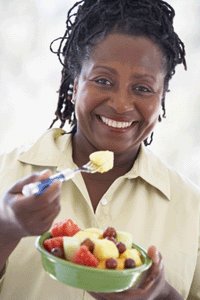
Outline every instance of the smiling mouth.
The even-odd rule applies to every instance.
[[[121,128],[119,129],[123,128],[121,129],[125,128],[128,128],[134,123],[136,122],[119,121],[114,120],[107,118],[103,116],[99,116],[100,120],[105,124],[110,127],[115,128]]]

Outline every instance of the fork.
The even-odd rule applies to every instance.
[[[22,190],[22,194],[25,196],[36,195],[40,195],[50,186],[56,181],[60,181],[61,182],[66,181],[74,177],[76,174],[81,172],[92,173],[98,172],[98,166],[95,166],[90,160],[88,163],[79,168],[73,169],[68,168],[56,174],[51,176],[48,178],[42,181],[40,181],[33,183],[28,184],[24,186]]]

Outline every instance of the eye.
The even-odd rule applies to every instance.
[[[109,80],[105,78],[97,78],[99,79],[95,79],[95,82],[100,85],[105,86],[107,87],[112,86],[112,82]]]
[[[142,85],[138,85],[140,86],[133,87],[133,90],[137,92],[138,94],[143,93],[144,94],[153,93],[152,89],[151,89],[148,87]]]

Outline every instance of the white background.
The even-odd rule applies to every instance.
[[[7,152],[17,146],[30,143],[40,136],[49,126],[54,117],[57,101],[57,91],[59,87],[61,67],[56,56],[50,52],[49,47],[50,42],[64,33],[67,10],[76,1],[70,0],[9,0],[5,1],[1,0],[0,5],[0,124],[0,153]],[[170,84],[171,91],[167,96],[166,100],[167,118],[157,125],[154,136],[154,142],[150,147],[157,155],[198,184],[200,184],[200,86],[200,32],[199,28],[200,10],[200,0],[170,0],[169,2],[176,10],[175,29],[186,45],[188,72],[184,71],[183,66],[178,67],[175,75]]]

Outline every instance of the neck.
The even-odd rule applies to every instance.
[[[120,153],[116,151],[114,154],[114,167],[107,172],[103,173],[93,173],[95,174],[82,173],[83,178],[89,194],[90,198],[94,211],[95,211],[97,207],[99,202],[103,196],[115,180],[129,171],[132,167],[136,159],[139,152],[140,146],[133,149],[124,151]],[[93,152],[102,150],[95,147],[89,143],[84,139],[82,135],[77,135],[75,134],[72,139],[73,157],[74,162],[80,167],[89,161],[89,155]]]
[[[95,179],[99,177],[98,174],[102,180],[113,180],[113,181],[120,176],[121,176],[128,172],[132,167],[138,155],[140,147],[140,144],[139,146],[121,153],[117,152],[114,152],[114,164],[113,169],[107,172],[102,174],[96,173],[91,176]],[[73,157],[74,162],[80,167],[89,161],[89,156],[92,152],[103,150],[101,149],[95,148],[94,146],[88,143],[87,144],[85,143],[79,138],[75,134],[72,139]]]

